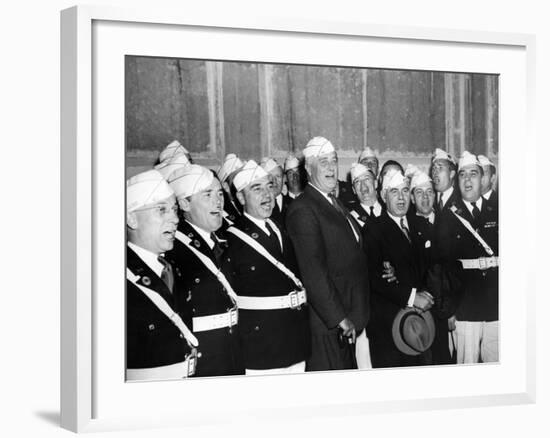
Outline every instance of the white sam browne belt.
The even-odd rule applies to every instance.
[[[235,307],[227,312],[223,313],[192,318],[193,332],[202,332],[206,331],[213,330],[225,327],[232,327],[238,323],[238,311]]]
[[[475,259],[459,259],[462,265],[463,269],[469,269],[486,270],[486,269],[498,267],[499,263],[499,259],[496,255],[492,257],[483,257]]]
[[[284,309],[288,308],[295,309],[299,307],[307,302],[306,296],[306,292],[303,288],[302,290],[293,291],[286,295],[280,296],[261,297],[243,296],[237,296],[237,304],[240,309],[249,310],[269,310]]]

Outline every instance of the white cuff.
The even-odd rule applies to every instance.
[[[408,300],[407,306],[409,307],[413,307],[416,295],[416,288],[412,288],[411,293]]]

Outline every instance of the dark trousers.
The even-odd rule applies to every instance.
[[[328,333],[317,334],[313,333],[311,341],[311,354],[308,360],[306,360],[306,371],[315,371],[334,370],[353,369],[357,369],[355,354],[355,344],[343,345],[338,341],[338,331],[334,330]]]

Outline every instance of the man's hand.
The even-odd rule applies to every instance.
[[[450,331],[454,331],[456,328],[456,317],[454,316],[450,316],[452,317],[448,318],[448,330]]]
[[[342,330],[344,336],[351,338],[353,343],[355,343],[356,337],[356,331],[355,327],[353,323],[350,319],[346,318],[344,318],[338,325]]]
[[[386,281],[389,283],[396,281],[397,281],[397,277],[395,275],[395,269],[391,264],[389,261],[384,261],[383,264],[384,269],[383,270],[382,278],[387,280]]]
[[[433,298],[427,291],[422,291],[418,293],[417,293],[414,300],[413,306],[423,311],[427,311],[428,310],[432,307],[434,303],[434,299]]]

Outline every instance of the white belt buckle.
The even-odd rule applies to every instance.
[[[483,257],[478,259],[479,261],[479,265],[481,270],[485,270],[489,268],[488,267],[487,258]]]
[[[237,324],[238,322],[238,310],[236,309],[231,309],[229,312],[229,326],[231,327]]]
[[[299,308],[299,299],[298,292],[294,290],[295,291],[290,292],[288,295],[290,299],[290,308],[295,309]]]
[[[197,355],[196,350],[193,350],[191,354],[187,357],[187,377],[190,377],[194,375],[196,371],[197,361]]]

